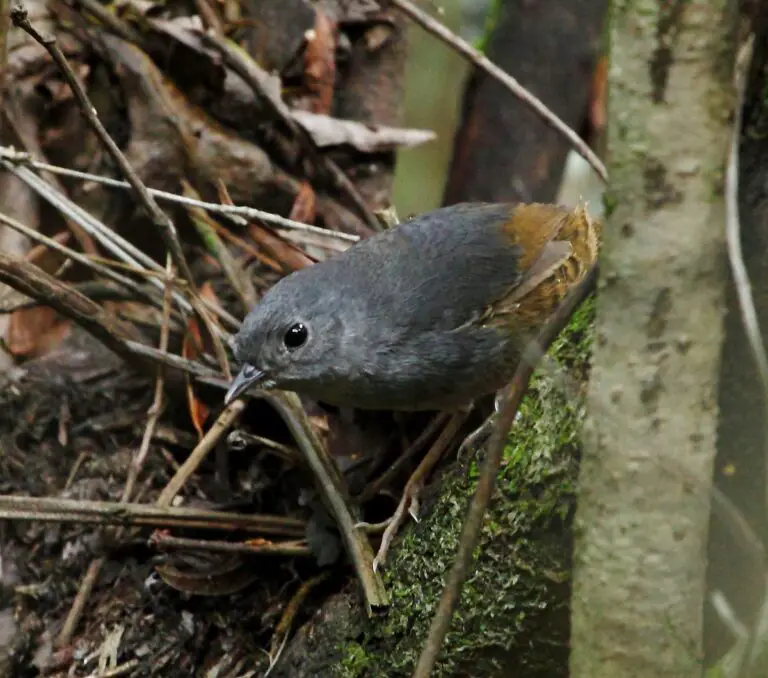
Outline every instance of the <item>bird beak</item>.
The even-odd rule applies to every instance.
[[[257,385],[265,380],[266,373],[251,365],[246,363],[233,380],[231,385],[224,398],[225,407],[251,387]]]

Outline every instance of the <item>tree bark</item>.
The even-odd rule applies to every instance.
[[[545,202],[554,200],[562,179],[564,163],[570,147],[567,141],[550,127],[534,112],[484,71],[476,69],[471,76],[464,97],[462,118],[454,143],[454,153],[443,202],[450,204],[469,200]],[[588,108],[589,93],[608,0],[496,0],[491,10],[494,29],[488,37],[485,50],[488,57],[516,78],[570,126],[578,130],[584,125]]]
[[[589,397],[591,419],[582,464],[576,530],[571,669],[572,678],[690,676],[701,676],[701,645],[706,543],[716,435],[716,403],[725,280],[723,177],[731,113],[736,3],[714,0],[658,2],[654,0],[615,1],[612,6],[609,134],[608,141],[612,187],[607,203],[612,214],[606,227],[598,308],[597,335]]]

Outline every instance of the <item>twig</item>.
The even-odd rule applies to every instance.
[[[288,639],[292,625],[303,603],[313,588],[318,586],[330,577],[330,572],[326,571],[319,574],[307,581],[303,582],[284,609],[279,622],[276,627],[270,643],[270,650],[269,655],[270,665],[263,678],[267,678],[277,664]]]
[[[27,11],[21,4],[12,9],[11,16],[13,24],[25,32],[46,49],[63,74],[78,103],[83,115],[136,194],[137,198],[158,229],[168,250],[171,254],[174,263],[191,289],[195,289],[193,276],[182,250],[175,227],[166,214],[162,211],[149,193],[141,180],[102,124],[92,103],[53,36],[40,34],[30,23]]]
[[[352,182],[338,165],[331,159],[321,154],[310,134],[290,116],[290,112],[278,93],[272,94],[264,84],[265,78],[261,73],[256,72],[260,68],[245,52],[236,50],[230,41],[218,35],[209,32],[202,35],[204,40],[218,49],[229,67],[246,82],[260,100],[266,103],[272,114],[281,120],[295,138],[308,152],[311,161],[329,174],[339,189],[347,196],[367,225],[369,230],[374,232],[382,229],[380,223],[373,214]]]
[[[247,220],[256,219],[273,226],[314,234],[329,239],[353,243],[360,240],[359,236],[299,222],[268,212],[251,207],[226,205],[206,202],[148,187],[148,192],[157,199],[173,203],[202,208],[210,212],[233,216],[241,216]],[[4,147],[0,147],[0,157],[10,164],[16,165],[25,164],[38,170],[93,182],[113,188],[131,189],[128,182],[36,161],[27,154]]]
[[[554,113],[539,99],[526,89],[514,78],[499,67],[444,25],[419,8],[410,0],[391,0],[391,4],[399,9],[426,30],[434,35],[450,46],[472,63],[486,72],[498,81],[535,112],[549,125],[564,137],[588,162],[606,184],[608,177],[605,165],[583,139]]]
[[[170,506],[172,501],[209,452],[222,437],[239,416],[245,407],[245,400],[236,400],[224,409],[211,427],[162,491],[155,504],[161,507]]]
[[[27,11],[22,5],[12,8],[11,15],[13,24],[23,30],[46,49],[60,69],[75,97],[85,118],[134,191],[138,200],[159,231],[165,245],[182,277],[189,286],[190,302],[199,318],[209,333],[214,351],[224,374],[229,378],[230,373],[227,355],[221,340],[220,331],[209,316],[201,300],[175,228],[170,218],[160,208],[132,167],[102,124],[96,110],[53,36],[40,34],[30,23]]]
[[[237,297],[245,314],[256,304],[258,298],[253,283],[240,264],[225,246],[215,228],[213,219],[209,217],[202,208],[188,207],[188,213],[206,248],[218,261],[224,274]],[[194,189],[186,180],[182,180],[183,189],[188,193],[194,193]]]
[[[163,267],[128,241],[98,220],[27,167],[18,166],[0,157],[0,165],[12,173],[51,205],[60,211],[66,218],[79,224],[88,234],[97,239],[102,246],[124,262],[136,268],[140,274],[142,265],[158,274],[156,277],[148,277],[149,282],[163,291]],[[174,292],[174,299],[182,310],[189,312],[194,310],[192,303],[179,293]],[[240,323],[222,308],[213,308],[219,317],[236,328]]]
[[[177,537],[155,532],[148,540],[148,544],[155,547],[159,550],[189,550],[234,553],[249,555],[292,556],[307,557],[312,555],[310,548],[304,544],[295,541],[287,542],[270,542],[257,544],[216,540],[208,540]]]
[[[148,420],[140,446],[131,463],[126,481],[120,501],[121,505],[131,500],[136,482],[148,452],[150,443],[162,409],[164,374],[163,365],[158,365],[154,398],[149,410]],[[69,644],[85,609],[93,588],[106,561],[103,555],[92,560],[85,576],[81,582],[79,589],[57,639],[57,644],[62,647]],[[167,351],[168,346],[173,275],[173,263],[168,253],[166,267],[166,287],[163,305],[163,320],[161,328],[160,350]],[[119,538],[123,533],[119,529],[112,537]]]
[[[148,418],[140,446],[131,464],[122,497],[122,501],[128,501],[132,496],[134,487],[146,459],[153,436],[163,408],[165,372],[163,365],[158,365],[153,401],[148,411]],[[174,274],[174,269],[170,254],[168,254],[166,265],[166,292],[164,297],[163,316],[159,345],[160,351],[167,352],[169,343],[171,294]]]
[[[753,49],[754,35],[749,40],[739,58],[739,65],[736,70],[738,95],[736,106],[734,123],[725,180],[726,230],[728,253],[744,327],[763,391],[763,403],[767,422],[768,420],[768,361],[753,297],[748,273],[744,259],[741,243],[738,195],[739,177],[739,148],[742,126],[742,111],[746,87],[746,73],[748,69]],[[765,440],[763,453],[768,455],[768,440]],[[765,484],[768,493],[768,477]],[[768,494],[765,501],[768,510]]]
[[[29,262],[14,259],[0,252],[0,280],[15,289],[52,307],[60,313],[76,322],[111,350],[122,357],[129,364],[144,372],[148,367],[147,361],[128,348],[125,340],[138,338],[138,334],[134,327],[120,320],[86,297]]]
[[[60,648],[69,644],[85,608],[87,601],[100,573],[105,561],[104,557],[100,557],[91,561],[85,576],[82,581],[66,619],[56,640],[56,643]]]
[[[114,281],[130,290],[138,297],[153,305],[157,305],[157,299],[138,284],[132,280],[114,271],[110,268],[94,261],[87,256],[79,252],[59,243],[55,240],[32,229],[5,214],[0,213],[0,223],[21,233],[35,242],[43,244],[88,268]]]
[[[389,598],[380,575],[373,569],[374,555],[369,542],[363,530],[358,530],[349,505],[346,486],[334,462],[330,459],[326,450],[316,435],[309,422],[298,397],[295,393],[278,391],[264,396],[277,411],[290,430],[298,446],[315,477],[324,502],[334,517],[348,555],[354,568],[362,589],[368,614],[389,605]]]
[[[229,512],[182,507],[161,507],[146,504],[62,499],[58,498],[0,495],[0,520],[11,520],[91,524],[132,526],[197,528],[231,532],[243,530],[264,535],[272,534],[285,537],[301,538],[305,536],[306,524],[301,520],[278,516]]]
[[[448,630],[481,535],[484,516],[490,501],[496,478],[503,456],[506,440],[531,376],[536,366],[535,352],[533,358],[526,351],[509,388],[487,448],[486,457],[463,528],[457,555],[433,619],[419,660],[412,678],[428,678],[435,664]],[[572,314],[594,289],[597,279],[598,267],[596,263],[580,283],[570,291],[560,306],[542,329],[535,344],[542,349],[549,346],[568,322]]]

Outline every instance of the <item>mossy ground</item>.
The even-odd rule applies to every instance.
[[[515,675],[556,677],[567,675],[568,611],[570,564],[570,526],[578,462],[578,438],[584,411],[584,394],[593,330],[594,303],[592,298],[581,307],[549,352],[559,370],[545,367],[536,372],[511,433],[473,572],[463,590],[462,600],[435,672],[435,676],[507,676],[513,666]],[[438,495],[423,521],[405,533],[388,565],[385,578],[393,603],[387,615],[363,626],[355,640],[341,645],[342,660],[334,671],[339,678],[410,676],[454,557],[468,503],[473,493],[481,462],[474,458],[445,473]]]

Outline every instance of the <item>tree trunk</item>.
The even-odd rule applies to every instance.
[[[444,198],[446,204],[472,200],[499,201],[554,201],[562,179],[565,160],[570,148],[569,143],[525,104],[484,71],[475,68],[464,95],[461,123],[454,142],[454,154]],[[516,78],[570,126],[579,131],[586,121],[591,83],[608,0],[496,0],[491,8],[493,29],[486,42],[487,56]]]
[[[637,0],[631,3],[615,1],[612,6],[609,134],[608,141],[612,188],[601,268],[603,277],[598,302],[597,336],[589,398],[591,424],[582,463],[575,557],[571,670],[573,678],[627,676],[700,676],[705,556],[716,432],[716,400],[725,280],[723,177],[731,111],[736,3],[711,0],[695,2]]]

